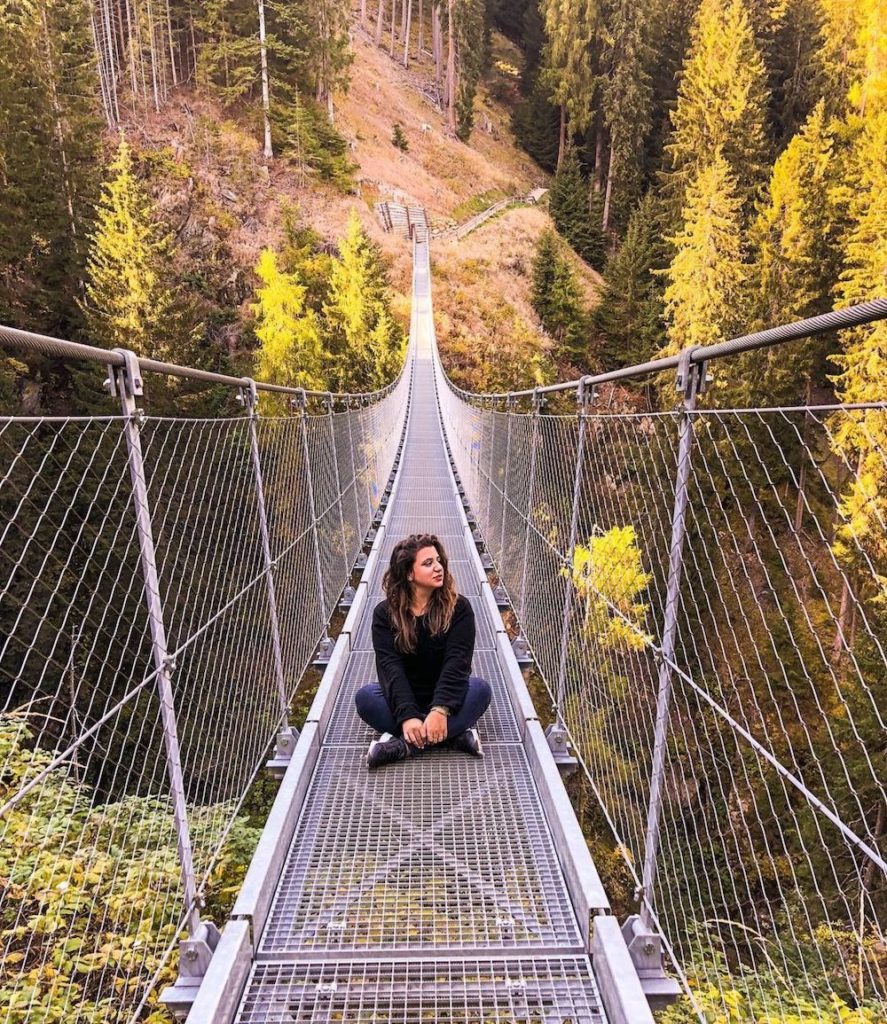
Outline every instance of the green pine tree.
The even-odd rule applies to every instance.
[[[329,363],[329,377],[337,390],[375,390],[393,380],[402,361],[404,346],[403,332],[391,315],[386,276],[378,252],[368,238],[356,213],[352,209],[344,239],[340,240],[338,257],[331,261],[328,293],[323,312]]]
[[[131,150],[125,139],[121,139],[109,169],[97,210],[96,225],[90,239],[84,309],[91,338],[103,346],[131,348],[142,355],[171,361],[176,355],[172,350],[173,296],[166,282],[172,241],[152,213],[149,198],[135,175]]]
[[[774,164],[766,198],[751,229],[751,239],[757,257],[753,280],[757,290],[756,301],[762,322],[768,324],[815,315],[827,309],[838,272],[837,236],[841,227],[831,198],[835,173],[835,129],[826,120],[824,104],[822,100]]]
[[[649,360],[665,345],[665,335],[661,273],[668,264],[667,250],[662,238],[661,203],[651,191],[642,200],[631,214],[625,236],[619,248],[608,258],[604,271],[604,289],[593,315],[594,325],[600,337],[599,354],[604,371]]]
[[[753,326],[764,328],[827,311],[838,272],[838,237],[841,221],[831,197],[835,172],[834,129],[826,123],[824,105],[821,101],[774,165],[765,203],[761,206],[750,233],[755,258],[750,274],[750,311],[754,317]],[[829,341],[822,339],[742,354],[736,361],[736,374],[753,383],[756,395],[766,394],[770,403],[785,404],[802,399],[810,383],[823,383],[825,357]]]
[[[274,250],[266,249],[262,252],[256,271],[262,285],[256,290],[256,301],[252,308],[256,318],[255,333],[259,343],[257,358],[256,375],[258,379],[293,387],[324,389],[322,345],[318,317],[306,304],[306,289],[296,276],[280,270]]]
[[[562,251],[554,232],[547,230],[540,237],[533,266],[532,303],[546,331],[556,342],[558,355],[581,367],[586,366],[588,357],[589,318],[575,273],[567,257]]]
[[[720,152],[735,183],[744,216],[750,215],[754,199],[761,184],[767,160],[768,143],[765,130],[767,101],[767,74],[742,0],[702,0],[692,27],[690,50],[685,63],[676,106],[671,115],[673,134],[667,147],[671,168],[667,181],[676,209],[682,208],[689,184],[709,167],[716,152]]]
[[[837,289],[838,305],[845,306],[887,296],[887,73],[873,61],[871,74],[854,85],[853,96],[858,104],[866,103],[865,119],[857,131],[850,159],[852,198],[849,205],[849,227],[842,241],[843,267]],[[887,467],[883,456],[887,446],[887,421],[883,412],[876,409],[838,419],[834,436],[834,446],[855,469],[855,476],[843,495],[841,509],[845,521],[838,531],[835,550],[848,565],[858,558],[860,549],[867,551],[887,579],[887,544],[883,527],[887,519]],[[880,402],[887,391],[887,321],[843,332],[841,352],[832,357],[840,369],[835,381],[839,398],[846,403]],[[887,598],[883,588],[878,600]]]
[[[515,105],[511,117],[512,128],[519,143],[542,168],[554,172],[557,163],[559,132],[559,112],[557,107],[549,101],[546,88],[538,78],[531,88],[528,96]]]
[[[726,339],[743,323],[743,304],[749,267],[744,263],[741,242],[741,200],[727,160],[718,149],[709,165],[701,170],[688,185],[681,232],[668,239],[676,252],[666,273],[668,284],[664,294],[668,324],[668,352],[673,353],[687,347],[710,345]]]
[[[84,0],[35,0],[31,3],[0,5],[0,320],[47,333],[69,335],[81,324],[77,301],[81,293],[88,230],[96,197],[95,164],[99,160],[101,127],[95,80],[89,4]]]
[[[542,75],[552,102],[559,107],[561,114],[560,140],[557,166],[561,166],[566,155],[569,138],[584,132],[590,122],[596,82],[592,58],[592,43],[598,29],[599,9],[598,0],[541,0],[540,9],[543,16],[547,43]]]
[[[606,13],[606,42],[603,58],[605,73],[602,95],[604,122],[610,137],[609,155],[607,161],[603,224],[605,231],[613,225],[624,226],[629,212],[639,198],[643,181],[643,156],[644,142],[651,125],[652,84],[648,68],[651,62],[651,54],[644,33],[644,14],[634,0],[616,0]]]
[[[474,122],[474,100],[481,73],[486,63],[486,13],[484,0],[461,0],[454,6],[454,22],[457,39],[457,51],[459,65],[456,104],[456,136],[465,142],[470,136]]]
[[[600,271],[604,261],[604,237],[601,229],[602,197],[597,193],[590,192],[587,182],[583,175],[576,150],[570,147],[552,184],[549,196],[549,209],[558,231],[587,263]]]

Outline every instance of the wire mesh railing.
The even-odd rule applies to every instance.
[[[105,361],[122,416],[0,417],[0,558],[4,566],[0,627],[0,1020],[133,1020],[147,1015],[161,985],[175,977],[174,953],[184,933],[212,938],[206,922],[238,886],[259,831],[249,824],[248,794],[278,734],[286,731],[296,687],[319,644],[364,542],[400,442],[409,385],[407,372],[382,392],[362,396],[280,391],[278,415],[260,415],[254,382],[210,374],[210,380],[239,390],[246,414],[188,419],[146,415],[137,402],[145,368],[130,355],[75,348],[72,357]],[[64,358],[65,343],[36,338],[36,349]],[[6,331],[3,340],[31,344],[25,335]]]
[[[457,470],[522,631],[599,805],[596,819],[610,830],[629,883],[625,903],[635,902],[645,925],[661,933],[699,1020],[872,1021],[887,1019],[887,758],[887,541],[887,399],[867,405],[745,409],[701,408],[696,396],[706,376],[704,351],[668,361],[679,369],[682,400],[676,411],[618,413],[602,408],[594,388],[606,375],[573,383],[577,412],[546,413],[545,389],[499,396],[474,395],[455,388],[439,368],[442,415]],[[856,311],[857,323],[887,316],[887,302]],[[787,333],[799,338],[820,328],[808,322]]]

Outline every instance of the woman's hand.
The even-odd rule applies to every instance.
[[[425,719],[424,726],[424,732],[429,744],[436,744],[442,742],[447,737],[447,717],[438,711],[432,710]]]
[[[402,725],[403,738],[406,742],[417,748],[424,748],[426,741],[426,735],[425,724],[420,718],[414,718],[403,721]]]

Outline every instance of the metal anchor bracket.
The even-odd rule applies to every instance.
[[[558,722],[547,727],[545,731],[545,735],[554,760],[561,774],[567,776],[572,775],[578,766],[578,761],[569,751],[567,732],[562,723]]]
[[[643,924],[639,915],[632,915],[626,919],[621,929],[632,961],[651,1010],[656,1011],[664,1008],[677,1000],[681,994],[681,987],[677,980],[666,975],[663,965],[661,936],[647,930]]]
[[[705,392],[712,380],[707,371],[707,363],[703,361],[696,363],[690,362],[694,349],[688,348],[681,351],[676,375],[676,388],[683,396],[685,400],[694,400],[696,396]]]
[[[272,757],[265,766],[273,778],[282,778],[290,762],[299,738],[299,731],[294,725],[281,731],[276,738],[274,752]]]
[[[221,936],[219,929],[211,922],[203,920],[192,937],[181,942],[179,948],[179,974],[174,984],[163,991],[160,996],[160,1000],[173,1014],[179,1020],[185,1020],[195,1000]]]

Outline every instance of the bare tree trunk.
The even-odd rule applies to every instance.
[[[432,6],[432,52],[435,69],[435,81],[439,95],[441,90],[442,68],[442,49],[440,13],[440,0]]]
[[[389,52],[391,57],[394,58],[395,48],[396,25],[397,11],[397,0],[391,0],[391,14],[390,37],[390,48]]]
[[[360,17],[361,21],[361,26],[365,31],[367,27],[366,6],[366,0],[361,0],[361,13]]]
[[[273,159],[270,119],[270,96],[265,23],[264,0],[258,0],[261,74],[264,129],[264,157],[268,160]]]
[[[566,146],[566,108],[563,102],[560,107],[559,147],[556,168],[556,172],[560,171],[565,154]]]
[[[605,234],[608,229],[614,171],[614,147],[612,138],[611,136],[609,151],[609,156],[605,195],[602,217],[602,230]]]
[[[130,0],[124,0],[125,13],[127,28],[127,47],[129,54],[130,85],[133,103],[133,109],[138,96],[138,88],[135,59],[135,41],[133,37],[133,21]]]
[[[423,0],[418,0],[418,28],[417,51],[417,60],[421,59],[424,43],[424,25]]]
[[[808,410],[805,414],[802,432],[802,443],[801,462],[798,480],[798,490],[796,507],[793,526],[796,534],[800,533],[803,521],[805,498],[805,491],[808,467],[807,448],[809,429],[811,417]],[[805,390],[805,405],[809,407],[812,401],[812,380],[808,377]]]
[[[95,12],[93,11],[90,18],[96,61],[96,68],[99,84],[100,93],[104,115],[109,128],[113,128],[114,124],[107,92],[106,78],[103,65],[103,59],[100,47],[98,33],[95,18]]]
[[[198,75],[198,66],[197,49],[195,29],[193,16],[189,15],[189,24],[192,54],[191,53],[192,59],[193,79],[196,83]]]
[[[404,0],[405,23],[404,26],[404,51],[403,64],[406,69],[409,65],[409,51],[411,34],[412,10],[412,0]]]
[[[594,182],[593,187],[595,192],[599,193],[602,187],[603,167],[604,131],[603,126],[599,125],[596,132],[596,139],[593,178]]]
[[[104,52],[108,70],[108,81],[109,101],[113,116],[113,125],[118,125],[120,118],[117,97],[117,81],[113,39],[110,16],[109,0],[105,0],[102,4],[105,40]]]
[[[377,12],[377,16],[375,32],[375,44],[380,47],[382,34],[384,11],[384,0],[379,0]]]
[[[155,111],[160,111],[160,93],[156,62],[155,47],[155,25],[153,15],[153,9],[150,0],[148,0],[146,11],[148,19],[148,31],[150,46],[150,60]]]
[[[448,0],[448,30],[447,73],[447,119],[450,130],[455,132],[456,128],[455,105],[456,81],[456,51],[454,33],[454,20],[453,16],[454,0]]]
[[[174,87],[178,87],[178,79],[175,61],[175,49],[172,29],[170,0],[166,0],[166,15],[168,42],[169,48],[172,83]]]

